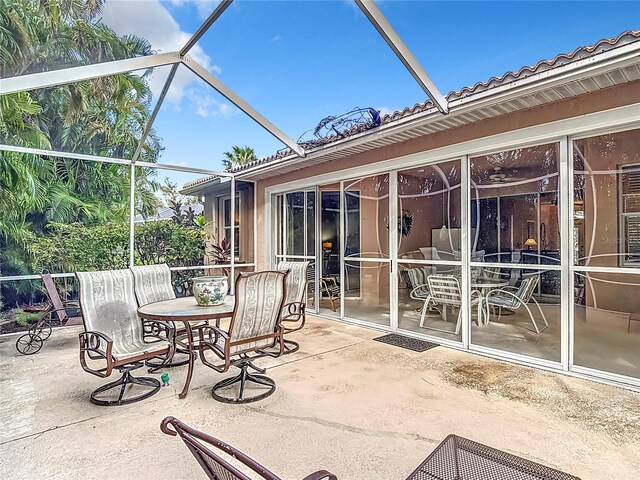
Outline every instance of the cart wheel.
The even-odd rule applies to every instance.
[[[21,354],[25,355],[29,355],[37,353],[42,347],[43,341],[41,337],[37,335],[33,335],[29,333],[20,336],[16,342],[16,348]]]
[[[52,332],[51,322],[45,320],[44,321],[37,323],[30,327],[29,332],[32,336],[39,336],[43,341],[48,339]]]

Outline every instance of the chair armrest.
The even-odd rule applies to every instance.
[[[316,472],[315,472],[303,478],[305,479],[302,480],[320,480],[324,479],[329,480],[337,480],[337,476],[325,470],[321,470]]]
[[[148,343],[153,343],[163,340],[168,341],[172,346],[175,341],[175,326],[171,323],[163,321],[144,318],[142,319],[143,333],[143,340]]]
[[[332,282],[335,286],[338,286],[338,282],[336,278],[333,276],[329,276],[325,277],[321,277],[320,281],[326,283]]]
[[[111,374],[112,369],[111,365],[114,360],[112,354],[113,342],[111,338],[101,332],[93,331],[87,331],[79,334],[80,348],[80,362],[83,369],[87,372],[102,378],[107,377]],[[86,361],[86,357],[92,360],[103,360],[107,363],[105,367],[96,369],[88,366]]]
[[[420,291],[424,291],[428,296],[430,292],[430,288],[428,283],[426,284],[421,284],[413,288],[409,294],[410,298],[417,300],[424,300],[424,298],[418,298],[416,292]]]
[[[491,296],[497,293],[504,294],[513,298],[519,303],[509,308],[518,308],[520,303],[522,303],[522,299],[516,295],[512,292],[503,288],[498,288],[500,289],[496,289],[492,290],[487,294],[485,298],[488,304],[489,302],[490,304]]]
[[[304,315],[305,307],[305,302],[290,302],[282,306],[284,307],[282,309],[283,315],[282,313],[281,321],[295,321],[299,320],[302,315]]]

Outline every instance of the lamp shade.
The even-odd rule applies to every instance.
[[[532,238],[528,238],[525,242],[524,245],[529,247],[532,246],[537,246],[537,244],[536,240]]]
[[[332,248],[333,245],[331,241],[324,241],[322,244],[322,246],[323,248],[328,250]]]
[[[442,241],[446,241],[448,237],[448,230],[444,223],[439,232],[439,240]]]

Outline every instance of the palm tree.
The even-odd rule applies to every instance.
[[[256,154],[253,149],[247,146],[243,147],[233,146],[232,148],[232,152],[225,152],[222,154],[226,157],[222,161],[225,170],[229,171],[238,166],[245,165],[253,161],[257,160]]]

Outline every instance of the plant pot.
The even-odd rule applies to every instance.
[[[193,280],[193,291],[197,304],[201,306],[213,306],[223,304],[226,298],[228,291],[228,281],[227,277],[221,276],[204,276],[202,277],[195,277]]]

